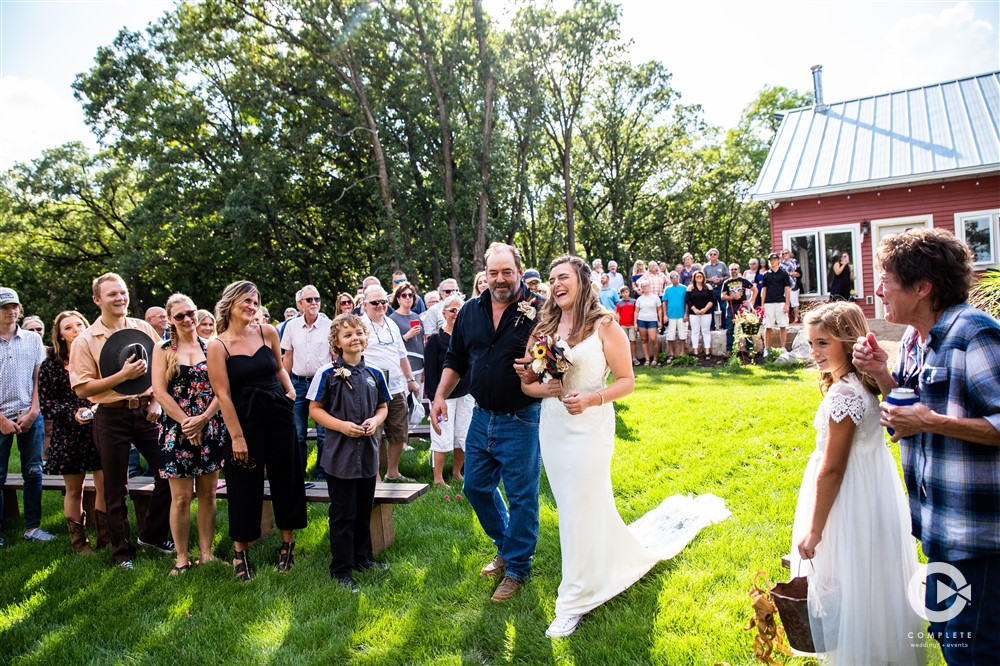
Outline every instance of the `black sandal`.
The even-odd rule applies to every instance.
[[[278,570],[281,572],[289,572],[292,568],[294,564],[294,551],[295,541],[290,542],[283,542],[279,554]]]
[[[189,561],[187,564],[174,566],[169,573],[168,576],[175,577],[187,572],[192,568],[193,564]]]
[[[238,580],[245,582],[251,581],[253,577],[253,573],[246,559],[246,551],[239,552],[234,552],[233,564]]]

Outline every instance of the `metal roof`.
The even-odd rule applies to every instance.
[[[946,82],[827,105],[822,109],[811,107],[786,111],[752,194],[754,200],[771,200],[849,191],[971,175],[1000,170],[1000,71]]]

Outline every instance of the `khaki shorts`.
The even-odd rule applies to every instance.
[[[406,392],[393,396],[388,405],[388,416],[380,428],[377,439],[382,442],[383,437],[389,444],[405,444],[408,437],[408,427],[406,397]]]
[[[636,337],[636,331],[634,326],[622,326],[622,327],[626,334],[630,342],[635,342],[637,338]]]
[[[784,302],[776,303],[764,303],[765,319],[765,328],[773,329],[778,328],[786,328],[788,325],[788,313],[784,311]]]
[[[687,324],[682,317],[677,319],[668,319],[666,330],[666,339],[669,341],[673,341],[679,339],[683,341],[687,339],[688,331]]]

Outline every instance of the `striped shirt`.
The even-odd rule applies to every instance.
[[[976,444],[943,435],[923,432],[900,440],[901,455],[909,501],[914,536],[921,540],[924,553],[934,560],[954,561],[1000,553],[1000,447]],[[921,403],[939,414],[963,418],[984,418],[1000,433],[1000,322],[964,302],[944,310],[921,347],[915,328],[908,328],[902,339],[893,376],[900,387],[916,388]]]

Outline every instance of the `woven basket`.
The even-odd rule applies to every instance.
[[[792,648],[801,652],[814,653],[823,651],[823,646],[815,646],[810,626],[810,619],[807,600],[808,596],[808,582],[806,577],[800,576],[792,579],[787,583],[778,583],[773,586],[770,593],[778,611],[789,644]]]

